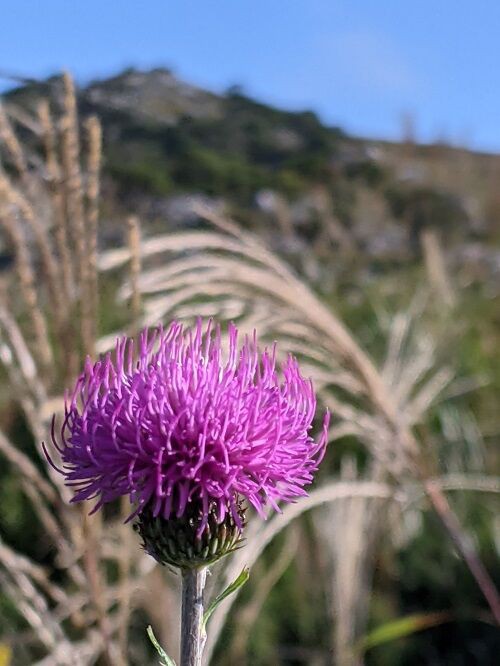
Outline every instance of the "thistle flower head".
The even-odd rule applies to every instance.
[[[227,345],[222,342],[220,328],[204,327],[200,320],[193,330],[186,330],[178,323],[141,334],[136,352],[133,339],[118,339],[114,353],[93,364],[88,360],[71,396],[67,398],[60,442],[52,432],[52,439],[60,454],[66,483],[75,488],[74,501],[98,498],[94,510],[121,496],[128,496],[132,505],[131,516],[147,512],[148,518],[177,519],[192,512],[193,505],[199,507],[198,533],[202,533],[210,520],[221,523],[228,517],[241,528],[240,499],[245,498],[261,515],[267,503],[276,510],[280,501],[289,502],[306,493],[305,488],[311,481],[325,450],[328,413],[324,417],[322,434],[316,442],[309,434],[316,407],[315,396],[311,382],[302,377],[296,359],[289,357],[278,373],[274,348],[259,353],[255,336],[239,345],[236,326],[229,326]]]

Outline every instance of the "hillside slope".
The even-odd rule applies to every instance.
[[[500,156],[481,154],[441,144],[421,146],[408,142],[394,143],[350,137],[339,129],[325,126],[312,111],[287,112],[251,99],[236,87],[219,96],[180,81],[166,68],[145,72],[129,69],[114,77],[92,83],[78,93],[83,113],[98,113],[104,128],[106,189],[110,200],[109,211],[136,210],[147,220],[168,218],[174,224],[184,224],[188,219],[185,196],[194,194],[228,202],[247,224],[257,224],[271,214],[279,219],[279,233],[294,229],[298,237],[324,251],[338,246],[380,262],[407,262],[418,254],[418,237],[423,228],[436,228],[453,260],[468,261],[495,275],[500,271],[500,257],[496,249],[500,238]],[[32,109],[41,95],[57,97],[58,78],[39,84],[25,85],[4,95],[6,106]],[[318,227],[318,218],[329,220],[326,229]]]

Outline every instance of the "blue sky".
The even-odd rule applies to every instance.
[[[107,76],[126,66],[168,66],[186,80],[220,92],[232,84],[241,84],[248,94],[290,109],[313,108],[328,124],[337,124],[357,135],[393,138],[400,136],[402,115],[407,112],[414,114],[417,137],[427,142],[442,137],[480,149],[500,151],[500,3],[496,0],[421,0],[415,3],[398,0],[99,0],[15,0],[2,0],[0,14],[0,69],[34,77],[44,76],[62,68],[69,68],[80,81]]]

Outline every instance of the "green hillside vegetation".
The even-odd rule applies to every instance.
[[[169,217],[170,206],[187,196],[201,197],[213,204],[223,203],[230,216],[274,250],[328,307],[332,307],[380,369],[386,359],[388,331],[397,314],[408,310],[426,292],[415,322],[436,344],[436,366],[452,366],[458,382],[428,413],[416,430],[428,456],[429,469],[444,473],[494,474],[499,469],[500,393],[500,157],[440,144],[421,146],[409,140],[395,143],[351,137],[338,128],[326,126],[312,111],[288,112],[254,101],[236,86],[220,96],[187,85],[162,68],[145,73],[134,69],[81,88],[78,94],[81,115],[96,113],[102,122],[104,142],[101,247],[117,246],[126,237],[124,216],[139,213],[144,235],[204,227],[204,222],[181,212],[175,221]],[[368,624],[370,630],[415,612],[451,612],[451,621],[371,647],[364,656],[367,666],[442,664],[493,666],[498,652],[498,636],[484,601],[463,561],[456,556],[438,520],[426,505],[397,547],[384,536],[377,541]],[[295,525],[300,538],[295,559],[286,565],[253,619],[251,641],[235,640],[249,599],[253,599],[252,579],[243,592],[213,663],[265,666],[327,663],[331,642],[325,587],[317,572],[326,569],[315,540],[314,525],[309,513]],[[0,467],[1,538],[42,564],[56,567],[44,530],[8,466]],[[486,567],[500,585],[500,571],[494,539],[496,505],[494,494],[452,491],[449,495],[466,529],[471,533]],[[370,456],[355,435],[348,434],[330,447],[319,481],[338,475],[346,456],[356,460],[360,475],[370,472]],[[33,448],[37,445],[8,389],[1,392],[0,419],[4,428],[42,470]],[[40,98],[50,96],[55,113],[60,108],[60,80],[55,78],[44,83],[25,85],[5,95],[4,104],[32,112]],[[100,305],[101,334],[109,334],[127,323],[127,305],[115,302],[113,278],[105,278]],[[0,636],[27,629],[7,596],[0,595]],[[279,554],[287,538],[282,535],[269,546],[255,570],[262,576]],[[42,151],[20,121],[15,127],[32,152],[34,165]],[[146,617],[133,616],[132,639],[142,646]],[[5,238],[2,251],[7,262],[12,254]]]

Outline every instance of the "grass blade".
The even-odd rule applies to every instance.
[[[441,624],[450,621],[452,617],[451,613],[447,611],[442,612],[413,614],[405,617],[396,619],[382,625],[370,632],[361,639],[357,646],[357,651],[362,652],[382,644],[411,635],[415,633]]]

